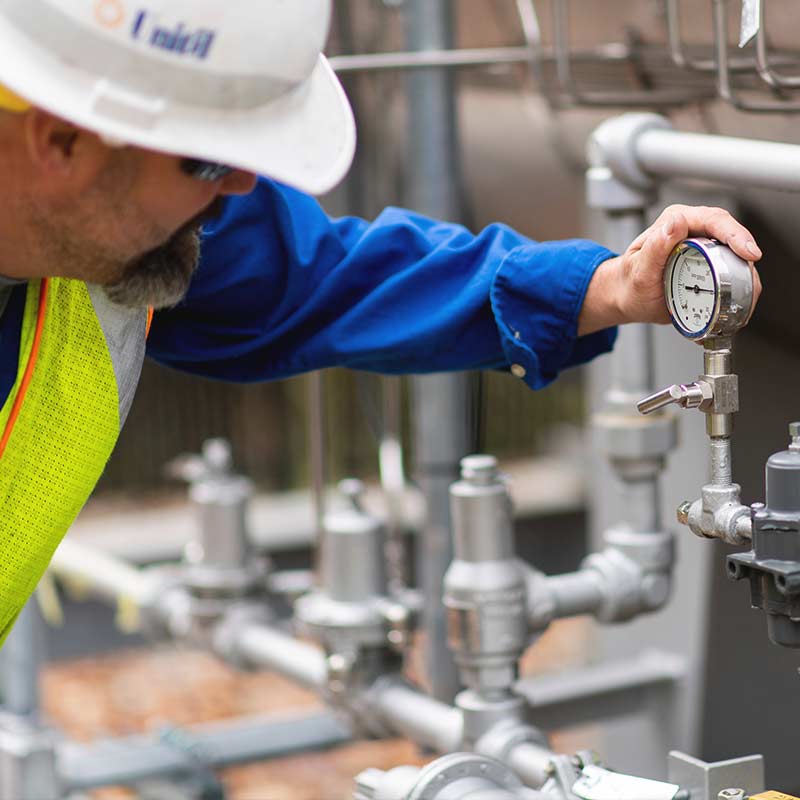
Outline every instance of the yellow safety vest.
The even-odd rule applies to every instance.
[[[107,463],[131,405],[144,358],[148,312],[122,309],[109,302],[100,288],[77,281],[50,278],[43,307],[45,315],[36,362],[0,463],[0,644],[4,641],[16,618],[50,562],[55,549],[90,496]],[[42,283],[35,280],[28,285],[22,329],[17,380],[0,414],[0,436],[6,429],[28,365],[40,313],[39,302]]]

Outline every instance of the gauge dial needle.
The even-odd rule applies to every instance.
[[[707,289],[699,287],[699,284],[694,286],[687,286],[686,289],[688,291],[692,291],[697,294],[700,293],[709,293],[713,294],[716,292],[712,289]]]

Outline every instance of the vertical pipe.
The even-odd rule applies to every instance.
[[[611,357],[611,383],[607,395],[607,404],[631,408],[632,414],[636,415],[635,402],[654,391],[653,342],[651,326],[643,324],[632,324],[620,327],[617,343]],[[655,532],[661,530],[661,519],[658,469],[652,470],[643,470],[638,475],[629,470],[626,475],[619,474],[620,508],[625,509],[625,520],[635,532]],[[603,244],[617,252],[623,252],[645,227],[644,207],[619,211],[605,211],[603,217]]]
[[[324,562],[323,555],[326,545],[324,531],[325,500],[324,496],[325,484],[325,445],[326,435],[324,397],[324,374],[320,370],[309,374],[307,378],[307,387],[309,430],[309,455],[312,497],[316,538],[316,566],[317,580],[320,579],[321,566]]]
[[[443,577],[452,559],[448,487],[458,476],[459,462],[469,449],[467,406],[469,378],[461,373],[413,378],[415,473],[427,502],[427,523],[418,541],[417,562],[424,599],[423,626],[426,633],[426,666],[434,697],[445,702],[452,701],[459,688],[458,673],[447,646],[445,611],[441,600]],[[452,74],[448,70],[422,69],[408,75],[409,115],[408,204],[416,210],[438,218],[458,219],[460,215],[458,153],[455,94]],[[408,48],[412,50],[451,48],[453,39],[452,0],[409,0],[406,4]]]
[[[382,407],[383,429],[379,450],[379,462],[381,483],[387,506],[386,535],[386,562],[388,585],[393,592],[399,592],[406,586],[408,575],[404,542],[403,507],[403,497],[405,490],[405,476],[403,460],[402,433],[402,387],[401,378],[385,376],[382,380]]]
[[[4,710],[20,716],[35,717],[39,709],[39,673],[43,655],[42,650],[42,620],[36,602],[33,597],[22,610],[2,650],[2,691]]]

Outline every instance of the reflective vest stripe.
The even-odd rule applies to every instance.
[[[9,415],[5,430],[0,441],[0,460],[2,458],[24,402],[37,361],[46,317],[48,288],[48,280],[44,279],[41,284],[36,326],[32,348],[24,375]]]

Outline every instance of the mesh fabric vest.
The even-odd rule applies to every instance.
[[[116,443],[140,375],[144,352],[147,313],[115,308],[98,288],[76,281],[51,278],[47,295],[46,314],[38,358],[23,404],[0,464],[0,644],[4,640],[20,611],[35,588],[58,545],[94,489]],[[17,380],[0,414],[0,432],[6,428],[32,348],[38,316],[40,282],[29,283],[22,329]]]

